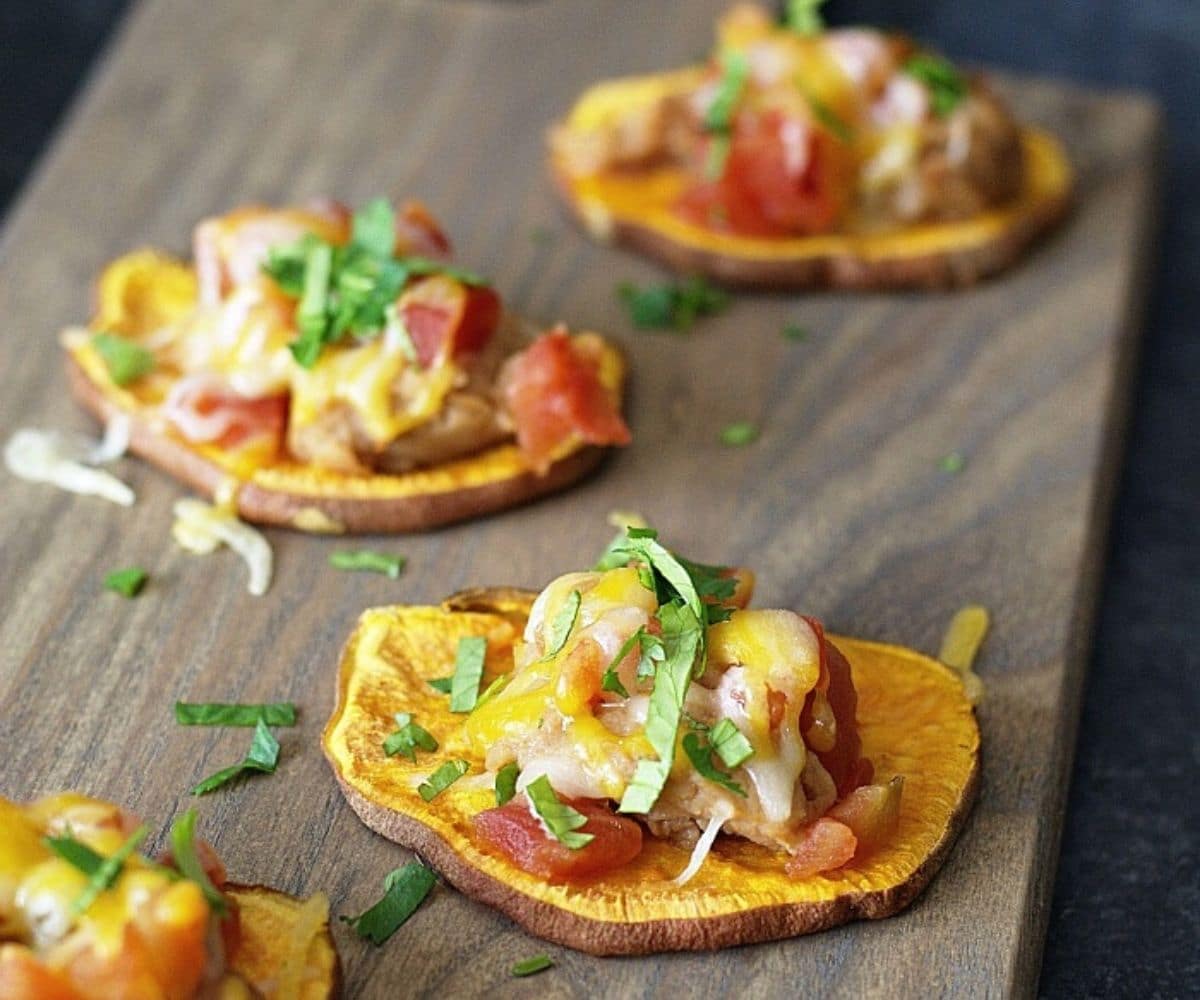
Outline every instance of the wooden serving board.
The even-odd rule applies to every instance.
[[[356,204],[376,194],[423,197],[447,223],[463,262],[488,274],[519,312],[613,333],[631,356],[634,443],[581,488],[536,505],[426,536],[366,540],[411,559],[403,579],[336,573],[326,562],[339,541],[272,530],[277,577],[265,598],[246,595],[244,566],[230,553],[190,557],[170,541],[171,504],[183,491],[160,472],[129,458],[118,470],[139,492],[132,511],[0,476],[0,793],[20,799],[71,787],[119,801],[164,829],[198,778],[243,756],[249,733],[177,728],[173,700],[296,700],[302,723],[284,732],[281,768],[199,801],[202,827],[239,880],[330,894],[336,914],[362,911],[406,853],[368,832],[343,802],[317,741],[332,704],[337,649],[367,605],[433,602],[463,585],[536,585],[590,561],[610,535],[608,511],[640,510],[684,553],[758,568],[760,605],[798,607],[843,632],[935,650],[948,619],[965,602],[986,604],[996,623],[982,654],[985,771],[979,806],[941,875],[909,911],[891,920],[728,952],[603,961],[535,941],[496,914],[443,887],[390,943],[376,950],[337,928],[349,996],[529,994],[552,996],[782,994],[894,996],[1030,994],[1036,981],[1147,262],[1152,250],[1158,115],[1144,99],[1096,95],[1048,82],[1011,83],[1018,112],[1060,134],[1080,171],[1079,206],[1068,225],[1018,269],[973,291],[949,294],[740,296],[732,309],[686,336],[634,333],[613,293],[616,282],[660,277],[650,264],[588,242],[561,218],[542,168],[543,130],[591,80],[674,65],[706,51],[716,2],[351,3],[154,0],[137,7],[9,221],[0,246],[0,436],[20,426],[88,427],[67,398],[56,331],[87,316],[89,283],[106,259],[145,243],[184,250],[194,221],[248,200],[280,202],[326,192]],[[150,569],[151,585],[132,603],[100,589],[105,572],[131,563]],[[508,979],[510,964],[547,950],[559,966],[530,985]],[[740,450],[717,443],[722,426],[746,418],[762,425],[762,440]],[[786,342],[779,331],[793,320],[812,330],[805,343]],[[957,476],[938,467],[951,451],[967,458]]]

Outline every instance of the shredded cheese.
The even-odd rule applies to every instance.
[[[173,537],[180,546],[193,554],[206,555],[216,550],[222,542],[239,554],[247,564],[249,575],[247,589],[252,595],[261,596],[270,586],[273,565],[272,550],[263,535],[240,520],[228,505],[211,505],[192,498],[178,500],[174,506],[175,519],[172,529]]]
[[[121,428],[119,424],[110,442],[108,433],[103,443],[95,444],[80,436],[68,435],[58,431],[27,428],[18,430],[7,443],[4,453],[5,464],[12,474],[27,481],[48,483],[77,494],[97,496],[123,506],[132,506],[136,496],[129,486],[109,473],[86,464],[90,462],[107,461],[120,443]]]
[[[986,608],[978,605],[969,605],[960,609],[953,617],[944,636],[938,658],[945,664],[959,673],[967,698],[973,706],[981,701],[984,691],[983,682],[973,670],[972,665],[989,628],[989,616]]]
[[[715,839],[721,828],[734,814],[734,806],[722,800],[714,810],[707,826],[697,842],[687,865],[683,871],[673,879],[673,883],[680,886],[684,885],[694,877],[710,852]]]
[[[106,423],[104,435],[100,442],[91,448],[86,461],[91,465],[101,465],[125,456],[130,444],[132,427],[132,418],[126,413],[115,413]]]

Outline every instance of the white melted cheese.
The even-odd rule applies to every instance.
[[[173,537],[181,547],[194,554],[206,555],[214,551],[223,543],[243,558],[249,570],[247,590],[254,596],[261,596],[269,588],[273,570],[273,555],[269,544],[261,533],[239,520],[227,504],[212,505],[192,498],[178,500],[174,507],[175,520],[172,529]]]
[[[17,430],[7,444],[4,451],[5,465],[13,475],[30,482],[48,483],[75,494],[97,496],[123,506],[132,506],[136,496],[129,486],[108,472],[92,467],[96,463],[110,460],[123,452],[128,440],[128,426],[119,424],[103,442],[92,442],[80,435],[70,435],[57,431],[28,428]]]

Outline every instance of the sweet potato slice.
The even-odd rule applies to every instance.
[[[558,450],[545,474],[537,474],[515,443],[502,443],[471,456],[404,474],[350,475],[284,459],[267,465],[251,464],[230,451],[185,440],[156,411],[174,381],[170,372],[155,372],[124,387],[114,384],[101,358],[89,345],[89,331],[69,330],[63,334],[69,388],[77,401],[102,422],[121,412],[132,418],[130,449],[210,498],[236,485],[237,512],[246,520],[322,533],[397,532],[420,531],[497,511],[566,488],[597,467],[606,449],[570,441]],[[196,290],[188,268],[167,256],[146,250],[121,259],[103,274],[97,293],[98,314],[106,328],[134,336],[152,331],[194,307]],[[600,381],[615,400],[620,400],[625,374],[624,358],[607,342],[592,333],[600,359]]]
[[[833,636],[853,666],[863,753],[875,762],[877,782],[902,774],[905,780],[897,834],[869,857],[827,875],[796,879],[785,875],[782,856],[744,840],[721,837],[695,878],[680,888],[669,881],[687,865],[687,852],[649,836],[639,857],[620,871],[580,884],[548,884],[481,847],[471,817],[494,804],[492,784],[458,735],[464,716],[450,713],[447,698],[429,686],[426,680],[452,673],[458,639],[472,634],[489,637],[484,684],[511,665],[511,644],[520,631],[519,605],[527,612],[534,595],[525,591],[472,591],[450,598],[440,607],[387,607],[365,611],[346,645],[339,668],[337,705],[323,735],[324,750],[350,804],[367,825],[384,836],[419,852],[462,892],[500,909],[533,934],[595,954],[635,954],[684,949],[710,949],[818,931],[852,919],[886,917],[907,905],[927,884],[950,848],[974,799],[978,771],[979,731],[971,708],[954,673],[934,660],[904,648]],[[382,743],[393,730],[395,711],[407,711],[440,742],[438,752],[418,754],[416,762],[383,754]],[[416,788],[445,759],[470,759],[470,773],[430,802],[422,800]]]
[[[1063,148],[1053,136],[1034,128],[1021,130],[1026,176],[1021,194],[1009,204],[962,221],[917,225],[876,233],[840,233],[784,238],[749,237],[715,232],[685,220],[672,208],[686,187],[687,177],[679,167],[665,166],[583,175],[572,172],[561,155],[550,154],[550,170],[568,209],[594,238],[628,245],[682,272],[704,275],[728,285],[776,289],[799,288],[888,289],[966,286],[1013,264],[1035,240],[1065,216],[1071,201],[1073,173]],[[557,129],[583,128],[612,114],[623,101],[646,102],[648,93],[685,92],[696,84],[696,72],[677,72],[609,81],[587,91]]]
[[[294,998],[298,1000],[321,1000],[336,995],[340,972],[338,958],[328,926],[328,901],[322,893],[303,900],[260,886],[228,885],[225,891],[237,904],[239,916],[239,936],[237,946],[229,957],[230,968],[268,998]]]

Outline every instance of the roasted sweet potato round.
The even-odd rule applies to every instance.
[[[951,847],[974,798],[978,769],[979,731],[957,675],[935,660],[901,647],[835,637],[853,668],[863,753],[875,762],[877,782],[903,773],[905,782],[896,837],[864,860],[823,876],[789,877],[778,854],[739,838],[721,838],[693,880],[680,887],[670,882],[687,864],[688,852],[651,836],[636,859],[618,872],[577,884],[549,884],[484,849],[476,835],[473,817],[494,804],[492,785],[471,778],[484,770],[458,737],[463,717],[449,712],[447,698],[430,687],[426,680],[452,673],[458,639],[472,634],[489,637],[484,683],[511,667],[511,647],[535,594],[523,592],[474,590],[450,598],[440,607],[390,607],[365,611],[344,650],[339,670],[337,706],[324,732],[324,750],[351,806],[371,829],[422,854],[463,892],[500,909],[533,934],[596,954],[636,954],[678,949],[710,949],[809,933],[853,919],[886,917],[908,904],[929,881]],[[397,711],[408,711],[439,741],[439,751],[410,760],[386,756],[382,748]],[[471,760],[471,772],[428,803],[416,788],[440,763],[457,757]]]

